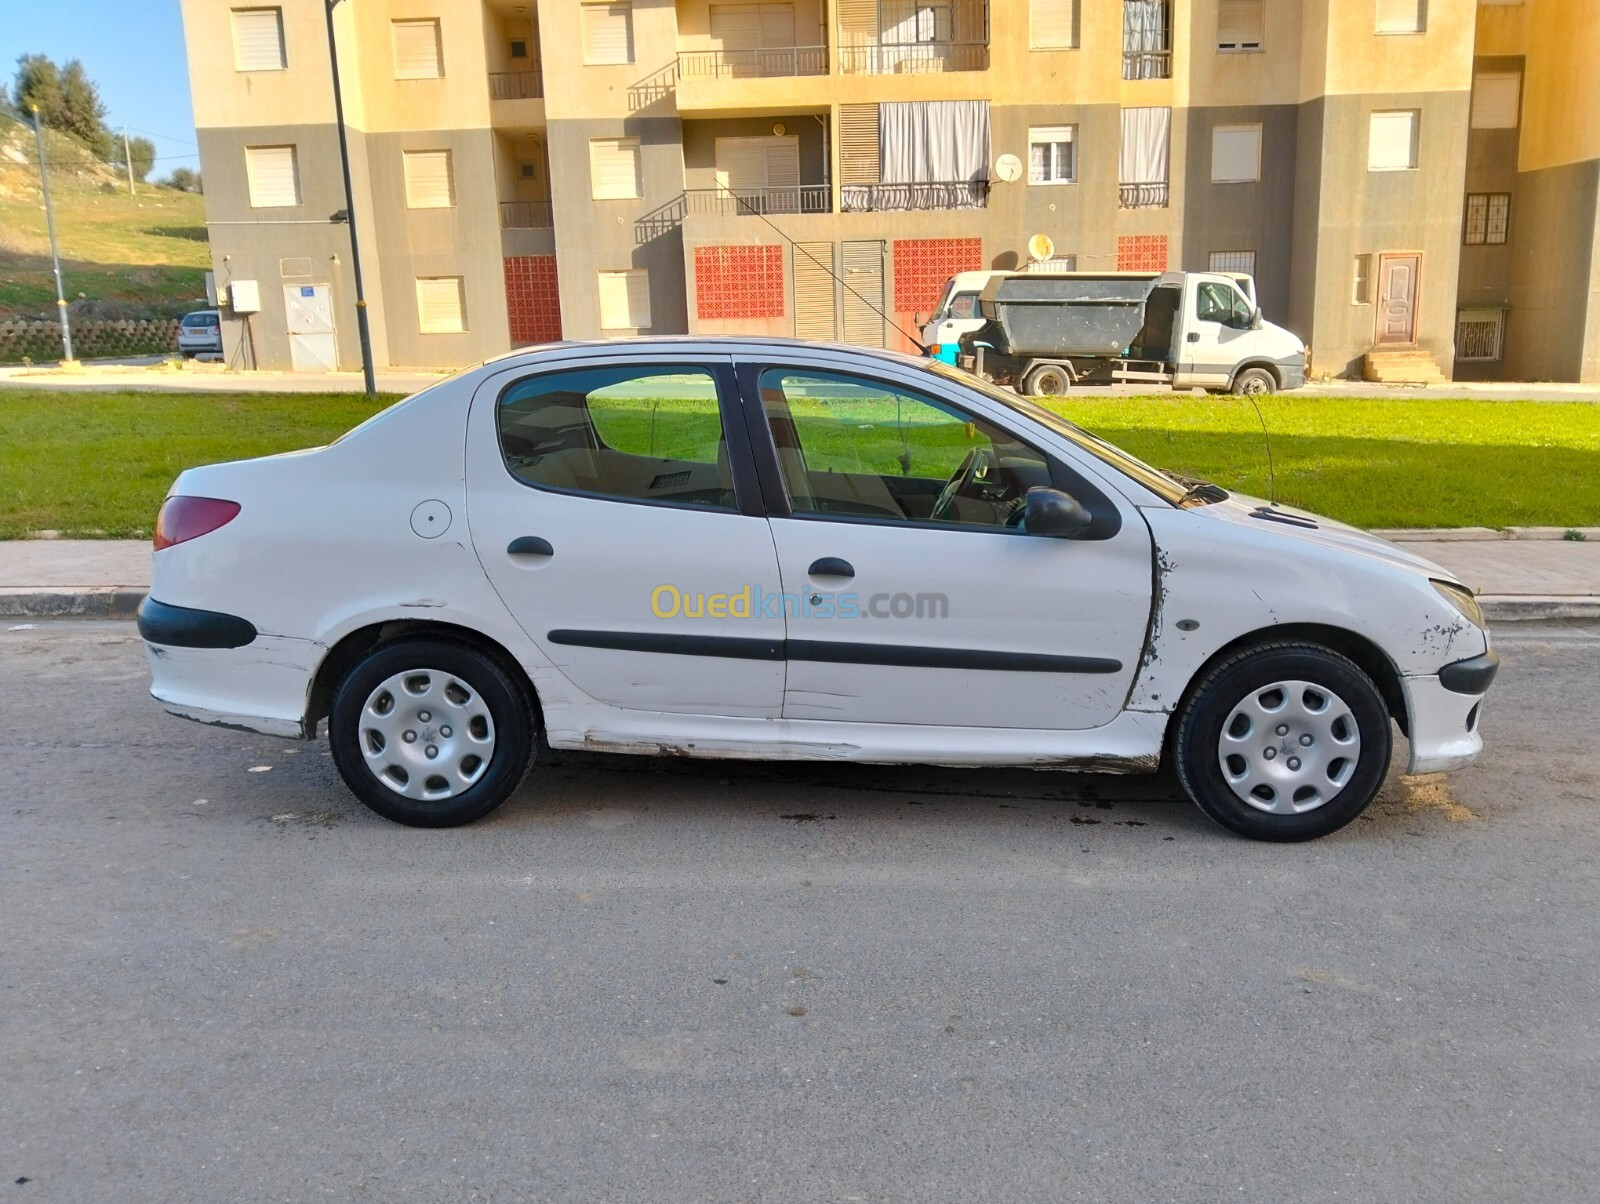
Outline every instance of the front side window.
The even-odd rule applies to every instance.
[[[513,384],[501,397],[498,413],[499,437],[507,466],[518,479],[531,485],[627,501],[734,510],[735,502],[715,379],[706,369],[673,366],[588,367],[547,373]]]
[[[1020,529],[1028,488],[1053,484],[1049,465],[1044,455],[988,421],[928,397],[863,378],[790,368],[769,368],[760,375],[760,393],[793,512],[798,516],[872,520],[893,523],[940,523],[991,530]]]
[[[949,317],[960,319],[970,319],[977,316],[977,308],[978,294],[969,292],[959,294],[952,298],[949,307]]]
[[[1196,315],[1199,320],[1216,322],[1238,329],[1247,328],[1251,321],[1253,311],[1241,295],[1231,286],[1213,282],[1203,282],[1198,285]]]

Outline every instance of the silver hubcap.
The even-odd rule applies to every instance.
[[[413,669],[392,676],[373,689],[361,710],[359,741],[369,769],[379,781],[399,795],[412,800],[431,801],[447,799],[468,789],[482,777],[493,755],[496,736],[488,707],[474,689],[458,676],[434,669]]]
[[[1324,686],[1304,681],[1280,681],[1253,691],[1233,709],[1223,726],[1218,748],[1221,773],[1236,796],[1257,810],[1275,814],[1299,814],[1313,810],[1334,799],[1353,777],[1361,753],[1358,723],[1344,701]]]
[[[1245,380],[1243,388],[1243,393],[1255,395],[1263,394],[1267,392],[1267,386],[1265,381],[1258,377],[1253,376]]]

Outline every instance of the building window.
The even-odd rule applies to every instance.
[[[1505,311],[1493,309],[1459,311],[1456,338],[1456,360],[1461,361],[1498,362],[1503,358],[1503,343]]]
[[[1472,129],[1514,129],[1519,125],[1520,73],[1477,73],[1474,78],[1470,124]]]
[[[1354,256],[1354,267],[1352,291],[1352,304],[1359,305],[1371,304],[1371,265],[1372,257],[1369,253]]]
[[[442,78],[443,72],[439,23],[437,19],[401,20],[392,22],[392,37],[396,80]]]
[[[1123,79],[1164,79],[1172,76],[1171,47],[1171,16],[1168,0],[1123,0]]]
[[[631,2],[587,4],[581,6],[582,28],[584,43],[584,63],[592,65],[625,64],[634,62]]]
[[[1211,252],[1209,259],[1209,270],[1218,273],[1240,273],[1255,276],[1256,251],[1252,250]]]
[[[419,330],[421,334],[457,333],[466,331],[463,277],[457,276],[441,277],[420,277],[416,279]]]
[[[235,9],[231,12],[235,65],[237,71],[281,70],[287,67],[281,8]]]
[[[1217,47],[1220,52],[1256,52],[1262,50],[1264,41],[1264,25],[1263,0],[1220,0],[1219,7]]]
[[[1376,16],[1375,31],[1380,34],[1412,34],[1426,32],[1427,0],[1376,0]]]
[[[1418,165],[1418,134],[1420,110],[1385,110],[1373,112],[1370,117],[1369,130],[1369,171],[1415,170]]]
[[[607,330],[647,330],[652,325],[647,271],[642,269],[618,271],[602,271],[598,273],[598,287],[601,328]]]
[[[528,45],[526,39],[511,39],[509,45],[509,54],[512,59],[523,59],[528,57]]]
[[[247,147],[245,151],[248,187],[251,207],[256,208],[297,206],[301,203],[296,146]]]
[[[1508,237],[1510,193],[1480,194],[1467,195],[1464,241],[1466,245],[1501,245],[1507,243]]]
[[[593,199],[629,199],[642,197],[640,153],[640,144],[638,138],[602,138],[590,140],[590,154],[592,193]]]
[[[535,161],[527,160],[520,160],[517,165],[518,177],[522,180],[533,181],[537,179],[537,166]]]
[[[1076,182],[1076,165],[1075,144],[1077,126],[1070,125],[1057,127],[1035,127],[1029,129],[1029,184],[1068,184]]]
[[[1256,182],[1260,180],[1262,126],[1258,124],[1246,125],[1218,126],[1213,129],[1212,183]]]
[[[1166,207],[1168,203],[1168,176],[1171,109],[1152,108],[1128,108],[1121,111],[1121,144],[1119,162],[1119,209]]]
[[[1079,46],[1079,0],[1030,0],[1030,49],[1070,49]]]

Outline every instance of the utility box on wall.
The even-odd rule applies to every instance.
[[[260,312],[260,297],[258,281],[252,280],[240,280],[232,282],[228,289],[229,305],[234,314],[248,314]]]

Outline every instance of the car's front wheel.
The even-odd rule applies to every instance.
[[[1179,778],[1192,800],[1214,821],[1247,838],[1284,842],[1308,840],[1331,833],[1351,822],[1368,806],[1385,779],[1393,747],[1387,706],[1370,678],[1349,659],[1316,645],[1280,643],[1247,650],[1216,664],[1194,688],[1178,716],[1172,751]]]
[[[329,743],[337,769],[353,793],[374,812],[396,822],[416,827],[448,827],[472,822],[498,807],[518,787],[532,758],[535,740],[534,709],[523,687],[494,659],[466,644],[440,640],[404,640],[378,646],[349,671],[335,693],[329,719]]]

